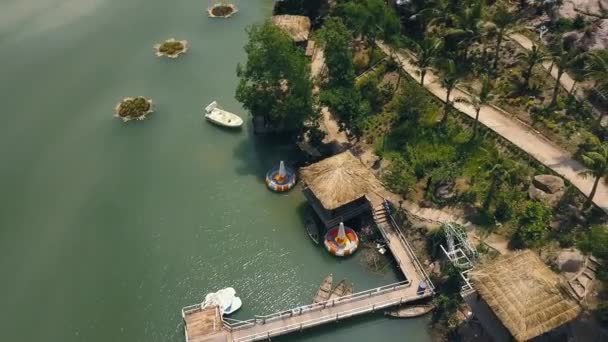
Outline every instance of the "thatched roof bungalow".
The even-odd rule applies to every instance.
[[[307,42],[311,28],[311,22],[309,18],[305,16],[291,15],[276,15],[271,18],[272,22],[281,29],[285,32],[297,43]]]
[[[577,317],[581,311],[580,307],[573,299],[568,291],[562,285],[561,278],[547,267],[534,252],[528,250],[501,256],[494,260],[477,266],[469,275],[478,295],[477,299],[467,300],[486,329],[493,336],[496,341],[509,340],[511,335],[516,341],[527,341],[551,331],[561,326]],[[487,319],[495,316],[500,323],[492,323]],[[508,335],[500,331],[502,327],[508,329]]]
[[[368,196],[380,193],[382,186],[378,180],[349,150],[342,153],[325,159],[300,170],[300,178],[304,186],[304,194],[326,226],[333,226],[341,221],[345,221],[371,209]]]

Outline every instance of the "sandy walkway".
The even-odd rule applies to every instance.
[[[510,114],[496,107],[490,106],[483,106],[480,115],[480,122],[514,144],[546,166],[569,181],[585,194],[589,194],[593,184],[593,178],[583,178],[579,173],[585,169],[583,165],[571,158],[568,152],[564,150],[530,127],[519,121]],[[429,71],[425,80],[425,88],[443,101],[446,95],[446,90],[437,82],[437,77],[433,72]],[[600,182],[593,202],[606,212],[608,212],[608,187],[604,182]],[[406,53],[400,52],[396,55],[402,63],[404,71],[411,75],[414,79],[418,79],[418,69],[410,63],[410,58],[406,57]],[[458,103],[454,106],[460,111],[471,117],[475,117],[475,110],[470,106],[462,103]],[[469,95],[459,90],[454,90],[452,97],[468,97]],[[390,53],[387,46],[379,42],[378,46],[386,53]]]
[[[349,141],[345,133],[339,129],[339,126],[327,107],[321,107],[322,118],[321,125],[326,134],[323,143],[341,146],[348,145]],[[313,55],[311,65],[311,75],[316,81],[320,78],[325,68],[323,49],[317,48]],[[320,92],[318,86],[315,86],[314,91],[316,93]]]
[[[510,39],[521,46],[527,50],[531,50],[534,44],[531,40],[524,36],[520,34],[513,34],[509,36]],[[562,77],[560,79],[560,83],[564,89],[568,92],[570,92],[576,83],[574,79],[567,73],[563,73]],[[554,80],[557,78],[557,68],[553,67],[552,69],[552,61],[545,61],[542,65],[547,71],[551,70],[550,73]],[[575,94],[578,99],[582,99],[583,93],[577,90]]]

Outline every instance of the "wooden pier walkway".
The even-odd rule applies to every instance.
[[[223,322],[223,330],[219,333],[215,328],[209,335],[190,327],[199,327],[198,322],[189,318],[200,313],[200,304],[184,308],[181,312],[185,322],[185,333],[187,342],[219,341],[245,342],[263,340],[331,322],[335,322],[340,320],[429,297],[434,294],[434,289],[432,284],[390,213],[387,202],[379,196],[369,196],[368,199],[373,209],[373,217],[406,280],[402,282],[388,285],[338,298],[299,307],[265,316],[257,316],[249,321]],[[427,286],[423,289],[418,288],[422,282]]]

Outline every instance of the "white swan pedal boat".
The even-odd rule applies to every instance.
[[[215,292],[208,293],[205,297],[205,300],[201,304],[201,308],[205,308],[215,306],[219,307],[220,311],[222,315],[229,315],[238,310],[242,306],[242,302],[240,298],[236,296],[236,292],[233,287],[228,287]]]
[[[243,122],[242,118],[237,115],[227,111],[221,109],[216,101],[214,101],[205,108],[205,113],[204,115],[207,120],[213,123],[221,126],[226,127],[234,128],[242,126]]]

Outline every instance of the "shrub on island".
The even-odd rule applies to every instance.
[[[152,107],[152,101],[143,97],[139,96],[134,98],[130,97],[124,98],[121,102],[116,105],[115,110],[115,116],[121,118],[125,122],[136,119],[141,120],[145,119],[146,115],[153,112]]]
[[[185,53],[188,49],[188,45],[187,41],[183,40],[179,41],[173,38],[171,38],[160,44],[155,45],[154,47],[156,50],[156,55],[159,57],[166,56],[170,58],[177,58],[181,54]]]

